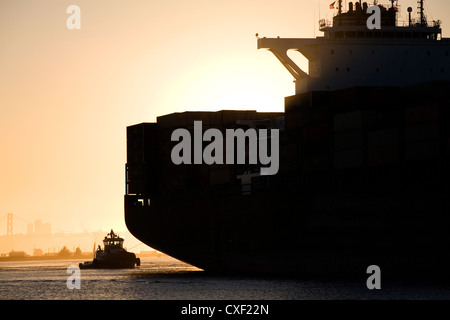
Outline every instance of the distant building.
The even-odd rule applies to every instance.
[[[16,251],[12,250],[14,251],[9,252],[9,257],[24,257],[28,255],[23,251]]]
[[[34,230],[33,225],[30,221],[30,223],[28,223],[27,228],[27,234],[31,235],[32,233],[33,235],[33,228]]]
[[[47,222],[48,223],[42,223],[42,221],[38,219],[38,220],[35,221],[35,231],[34,229],[35,234],[51,234],[51,224]]]
[[[40,256],[44,255],[44,253],[42,249],[36,248],[37,249],[33,249],[33,255],[36,256]]]

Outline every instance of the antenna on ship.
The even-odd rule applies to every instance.
[[[342,0],[339,0],[338,3],[338,9],[339,21],[339,25],[342,25],[342,15],[341,17],[342,11]]]
[[[427,23],[426,18],[424,12],[424,0],[419,0],[418,3],[418,8],[420,16],[420,26],[425,27],[427,26]]]
[[[411,15],[413,9],[411,8],[413,7],[408,7],[407,12],[408,10],[409,16],[409,26],[410,28],[412,24],[412,20]]]

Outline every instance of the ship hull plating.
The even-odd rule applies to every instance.
[[[441,213],[444,195],[413,193],[393,196],[387,193],[378,195],[350,194],[321,194],[304,196],[291,194],[275,194],[271,193],[243,198],[231,198],[226,201],[203,201],[201,205],[194,203],[173,204],[160,208],[133,206],[133,197],[127,197],[126,221],[129,229],[136,237],[152,247],[207,271],[231,273],[292,275],[307,277],[364,277],[368,265],[379,265],[385,276],[395,277],[412,276],[416,278],[439,276],[445,278],[448,273],[447,253],[450,246],[448,214]],[[444,205],[448,208],[446,200]]]

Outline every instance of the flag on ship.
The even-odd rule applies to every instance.
[[[334,4],[335,6],[336,1],[334,1],[334,2],[330,4],[329,8],[331,9],[335,9]]]

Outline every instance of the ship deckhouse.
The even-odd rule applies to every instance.
[[[367,22],[371,17],[370,5],[362,1],[350,2],[344,13],[342,1],[336,1],[339,9],[332,21],[320,20],[319,24],[324,36],[315,38],[258,38],[258,49],[266,49],[272,52],[294,77],[296,94],[312,91],[332,91],[357,86],[404,86],[433,81],[450,81],[450,38],[442,38],[441,21],[427,21],[423,7],[423,0],[418,1],[417,17],[412,18],[412,8],[407,9],[408,21],[398,21],[397,17],[399,10],[392,0],[390,5],[377,5],[380,11],[380,29],[369,29]],[[308,73],[301,69],[286,53],[290,50],[298,51],[309,60]]]

